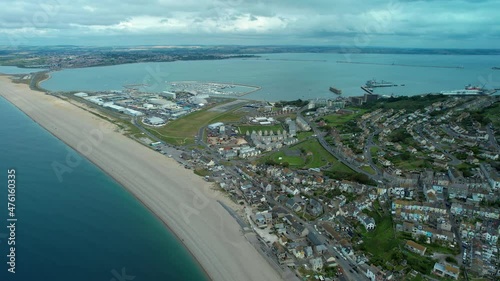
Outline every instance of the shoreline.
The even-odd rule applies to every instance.
[[[145,184],[139,187],[135,186],[136,181],[134,177],[139,175],[129,174],[130,171],[119,171],[112,168],[124,170],[123,165],[106,166],[107,162],[121,159],[106,160],[106,155],[95,154],[85,155],[80,147],[81,141],[76,142],[63,136],[66,132],[58,130],[57,126],[53,127],[51,121],[42,117],[61,115],[57,112],[51,111],[49,115],[43,116],[42,110],[31,108],[15,97],[10,93],[1,93],[4,98],[42,127],[98,167],[122,186],[163,223],[169,232],[173,234],[189,253],[209,280],[282,280],[279,275],[255,249],[240,233],[240,227],[227,211],[221,207],[217,200],[229,200],[217,191],[211,190],[212,185],[205,182],[189,170],[184,169],[180,164],[157,153],[118,132],[107,132],[105,136],[112,135],[114,140],[126,143],[125,151],[130,149],[139,150],[141,156],[145,154],[149,157],[154,158],[149,166],[160,164],[170,170],[174,170],[169,174],[173,177],[183,175],[183,182],[173,182],[173,188],[167,191],[183,193],[178,196],[184,198],[170,198],[175,196],[159,187],[149,187]],[[54,109],[60,105],[79,114],[78,122],[85,114],[85,119],[98,119],[99,123],[108,125],[116,129],[115,125],[94,116],[71,104],[56,97],[29,89],[27,85],[14,85],[7,76],[0,76],[0,83],[19,90],[18,95],[30,91],[34,100],[48,102],[48,107]],[[180,206],[186,212],[196,213],[197,221],[175,219],[170,211],[175,212],[180,216],[178,208],[164,206],[169,202],[175,204],[180,199],[184,201]],[[86,123],[79,126],[69,119],[54,125],[84,127]],[[131,159],[139,162],[131,170],[137,168],[141,170],[141,160],[132,156],[120,162],[125,163]],[[103,139],[102,150],[110,149],[114,152],[124,152],[105,144]],[[160,178],[160,183],[167,181],[174,181],[164,176],[156,174],[156,179]],[[206,229],[207,222],[214,225],[218,222],[223,225]],[[202,204],[205,199],[206,206],[200,210],[197,205]],[[228,228],[232,234],[224,234],[224,228]],[[194,186],[189,190],[185,190],[185,184]],[[242,250],[250,255],[241,255]],[[195,190],[197,186],[204,186],[199,190]],[[190,196],[189,192],[194,192],[196,196]],[[189,206],[189,201],[193,201],[193,207]],[[229,241],[229,246],[221,237]],[[198,196],[201,191],[202,199]],[[152,175],[143,175],[147,177]]]
[[[124,187],[123,183],[118,179],[100,166],[91,159],[79,154],[81,157],[86,159],[100,170],[107,176],[111,178],[115,181],[128,193],[132,196],[154,216],[158,220],[166,227],[168,232],[172,234],[175,238],[189,254],[203,274],[207,281],[217,281],[211,278],[211,277],[194,254],[184,242],[182,238],[177,235],[174,230],[170,227],[166,221],[153,210],[142,200],[138,197],[133,192],[128,189]],[[52,131],[48,130],[36,120],[27,114],[19,107],[8,99],[0,94],[0,97],[16,108],[23,113],[34,122],[60,141],[72,149],[77,153],[78,152],[76,147],[55,135]],[[10,77],[4,74],[0,74],[0,78],[5,77],[9,78]],[[50,75],[49,76],[41,81],[49,79]]]

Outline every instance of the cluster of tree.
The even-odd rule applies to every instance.
[[[298,100],[288,101],[280,101],[276,103],[275,102],[275,107],[280,107],[280,108],[288,105],[291,106],[302,107],[308,104],[310,102],[300,99],[296,99]]]
[[[400,128],[400,129],[393,131],[388,137],[391,142],[400,143],[404,143],[410,140],[413,140],[413,138],[404,128]]]
[[[324,174],[330,178],[341,180],[347,180],[357,182],[362,184],[375,186],[376,182],[370,179],[367,175],[359,173],[353,172],[333,171],[326,171]]]
[[[373,109],[378,109],[378,108],[399,110],[404,109],[408,111],[415,111],[423,108],[430,105],[435,102],[446,100],[447,98],[446,96],[439,94],[432,94],[434,95],[410,96],[393,96],[389,98],[379,99],[376,103],[372,104],[363,105],[364,108]]]
[[[479,123],[483,126],[485,126],[490,123],[491,123],[491,119],[490,118],[486,116],[485,110],[483,108],[483,110],[471,112],[470,114],[470,118]]]
[[[266,165],[275,166],[289,167],[289,162],[283,162],[279,163],[273,159],[267,159],[265,162]]]

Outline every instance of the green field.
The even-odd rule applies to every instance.
[[[311,139],[287,148],[283,148],[279,151],[271,154],[271,155],[264,157],[260,160],[262,163],[270,160],[280,164],[287,162],[291,167],[298,168],[319,168],[331,163],[341,169],[345,169],[343,164],[341,163],[334,157],[324,149],[316,139]],[[291,156],[284,152],[287,150],[294,151],[296,155]]]
[[[274,161],[279,164],[288,163],[290,167],[300,168],[304,166],[305,164],[305,159],[302,155],[300,156],[287,156],[283,151],[279,151],[275,153],[274,153],[270,156],[265,158],[267,159],[271,159]]]
[[[425,274],[429,274],[433,266],[435,261],[428,257],[419,255],[408,251],[404,249],[405,238],[400,235],[396,235],[393,225],[392,218],[390,215],[381,216],[378,212],[372,211],[364,211],[370,216],[374,218],[376,222],[376,226],[375,230],[368,232],[363,228],[361,235],[364,243],[360,246],[361,250],[368,252],[372,255],[370,261],[376,264],[391,270],[395,269],[399,270],[405,268],[400,265],[400,261],[403,259],[407,260],[409,267]],[[378,202],[375,202],[374,207],[376,209],[380,208]]]
[[[297,137],[299,141],[300,141],[304,140],[308,138],[314,134],[313,132],[298,132]]]
[[[373,217],[376,222],[376,226],[375,230],[369,232],[363,231],[362,235],[364,243],[362,244],[365,250],[374,256],[376,260],[384,261],[381,263],[384,263],[391,260],[393,252],[397,250],[400,243],[399,239],[395,238],[395,234],[392,220],[391,216],[386,216],[382,217],[376,212],[371,212],[369,215]]]
[[[374,175],[375,174],[376,174],[375,170],[370,166],[362,166],[361,169],[369,173]]]
[[[353,108],[347,108],[349,109],[357,112],[358,113],[348,114],[336,114],[328,115],[323,117],[326,123],[331,126],[337,127],[342,125],[352,120],[354,120],[366,113],[368,111],[367,109]]]
[[[239,120],[244,114],[236,111],[236,109],[226,112],[210,111],[209,107],[192,113],[179,119],[170,122],[165,126],[158,128],[146,128],[152,133],[161,139],[168,143],[176,145],[185,145],[194,143],[194,138],[200,128],[209,124],[217,122],[230,122]]]

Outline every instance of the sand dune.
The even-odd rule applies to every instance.
[[[169,227],[182,241],[214,281],[225,280],[229,281],[246,280],[282,280],[278,274],[243,236],[237,223],[220,205],[216,200],[227,200],[217,192],[212,190],[209,184],[173,160],[153,151],[122,135],[114,125],[95,116],[65,101],[43,93],[30,90],[27,85],[12,83],[8,77],[0,76],[0,94],[23,111],[43,127],[98,166],[114,178],[141,201]],[[60,163],[54,166],[63,182],[65,173],[78,168],[78,164],[70,161],[66,163]]]

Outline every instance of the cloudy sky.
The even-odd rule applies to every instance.
[[[495,48],[500,48],[500,1],[495,0],[285,0],[17,0],[1,6],[0,15],[0,45],[42,45],[65,44],[88,45],[156,45],[201,44],[280,45],[284,44],[305,45],[326,45],[364,47],[386,46],[393,47]]]

